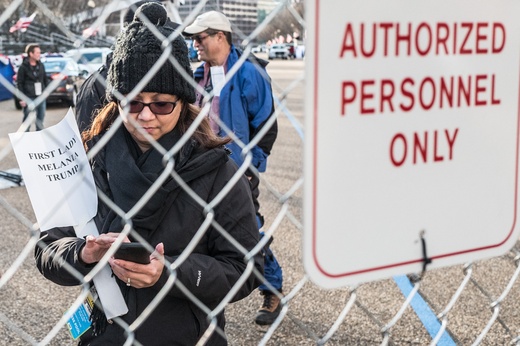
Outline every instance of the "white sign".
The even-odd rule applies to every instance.
[[[73,114],[70,108],[65,118],[59,123],[42,131],[30,132],[18,132],[9,134],[18,163],[23,174],[23,178],[39,225],[42,231],[61,226],[73,226],[87,223],[97,213],[97,193],[89,164]]]
[[[9,134],[10,139],[41,231],[62,226],[73,226],[78,237],[83,237],[87,235],[100,235],[93,219],[97,211],[97,193],[92,173],[75,120],[73,112],[71,108],[62,121],[53,126],[37,132],[19,132]],[[109,266],[104,266],[93,279],[107,318],[109,319],[128,313],[128,308]]]
[[[304,261],[306,270],[312,280],[323,287],[338,287],[422,270],[426,258],[432,260],[427,269],[457,264],[503,254],[514,245],[519,235],[517,224],[518,211],[520,31],[520,2],[516,0],[491,1],[485,0],[355,0],[340,2],[329,0],[308,0],[306,4],[307,17],[305,191]]]

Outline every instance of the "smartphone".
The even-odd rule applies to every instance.
[[[114,254],[114,258],[130,261],[142,264],[146,264],[150,263],[150,252],[146,249],[144,245],[138,242],[130,242],[128,243],[122,243],[119,248]]]

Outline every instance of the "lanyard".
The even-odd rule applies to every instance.
[[[38,78],[40,73],[39,73],[40,71],[39,64],[35,65],[37,66],[32,66],[31,64],[31,70],[33,75],[37,80]]]

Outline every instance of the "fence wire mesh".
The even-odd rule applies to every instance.
[[[266,67],[272,83],[279,133],[265,172],[261,174],[260,196],[261,210],[266,220],[263,231],[274,239],[271,246],[283,268],[284,280],[281,314],[271,326],[258,326],[253,321],[262,299],[257,290],[241,301],[228,304],[241,282],[237,283],[214,310],[208,308],[187,291],[186,296],[203,310],[210,321],[226,306],[226,334],[230,345],[485,345],[520,345],[520,287],[517,279],[520,272],[520,252],[517,246],[503,256],[473,263],[425,272],[423,276],[405,275],[336,290],[324,290],[307,279],[301,260],[303,177],[302,169],[304,132],[302,124],[305,113],[303,107],[305,75],[303,59],[274,60]],[[0,154],[0,168],[4,173],[0,179],[15,187],[0,190],[0,235],[0,345],[71,345],[76,343],[70,336],[66,323],[69,315],[85,298],[92,275],[81,277],[82,286],[62,287],[44,279],[34,266],[33,251],[40,234],[26,190],[13,181],[17,166],[7,133],[22,131],[34,121],[34,116],[21,126],[21,111],[15,109],[12,100],[1,101]],[[281,0],[249,36],[239,31],[237,35],[244,45],[245,60],[250,53],[256,36],[285,10],[305,28],[305,21],[294,8],[294,2]],[[81,48],[87,40],[69,31],[61,18],[55,16],[45,1],[33,0],[41,16],[49,17],[62,34]],[[211,202],[202,201],[193,193],[193,198],[209,213],[198,234],[203,234],[209,225],[219,228],[212,219],[211,210],[230,188],[226,188]],[[4,28],[12,14],[18,12],[24,1],[17,0],[10,3],[0,17],[0,25]],[[66,108],[48,108],[46,126],[59,121],[65,114]],[[176,268],[191,251],[189,247],[169,268],[170,278],[165,290],[176,282]],[[124,326],[128,333],[127,345],[138,344],[133,338],[133,332],[147,316],[143,314],[134,324]],[[201,1],[180,25],[184,28],[202,11],[206,1]],[[105,196],[106,201],[128,222],[123,232],[133,232],[130,222],[132,211],[125,214]],[[210,334],[225,332],[211,324],[198,342],[202,345]],[[0,76],[0,83],[11,92],[17,93],[10,80]],[[252,144],[242,146],[247,158],[251,147],[265,134],[261,132]],[[259,251],[264,241],[249,253],[242,248],[246,260]],[[32,108],[51,93],[50,86],[41,97],[30,104]],[[165,161],[171,160],[172,153],[157,145],[157,149],[164,154]],[[179,21],[178,8],[167,2],[173,17]],[[111,14],[107,9],[95,21],[101,23]],[[113,0],[106,8],[115,8],[125,1]],[[144,204],[154,191],[149,191],[139,202]],[[165,173],[179,179],[169,165]],[[242,174],[250,161],[246,160],[238,174]],[[250,264],[243,277],[254,271]],[[230,238],[230,242],[240,249],[240,243]],[[23,95],[18,94],[19,98],[32,102]],[[201,114],[207,115],[208,109],[203,108]],[[166,293],[162,291],[158,295],[160,300]],[[265,53],[254,53],[265,59]],[[225,229],[218,230],[228,236]],[[389,247],[388,251],[400,251]],[[352,258],[353,262],[364,258]]]

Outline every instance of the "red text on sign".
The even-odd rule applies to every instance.
[[[503,49],[506,42],[506,32],[505,27],[502,23],[474,22],[462,22],[448,23],[444,22],[430,23],[425,22],[413,23],[380,22],[369,24],[361,23],[357,24],[347,23],[344,32],[339,57],[358,58],[356,57],[368,58],[379,56],[387,57],[392,56],[409,56],[415,54],[419,56],[438,55],[499,54]]]
[[[453,160],[454,154],[454,147],[459,129],[457,128],[450,132],[447,128],[443,131],[435,130],[431,132],[425,131],[422,133],[416,132],[408,136],[402,133],[395,134],[390,142],[389,152],[390,156],[390,160],[393,165],[397,167],[402,166],[406,161],[413,164],[433,162],[431,163],[441,162],[448,160]]]
[[[357,81],[342,81],[341,90],[341,115],[346,115],[349,108],[355,107],[354,112],[360,115],[366,115],[389,112],[409,112],[419,110],[428,111],[434,109],[472,107],[499,105],[501,101],[496,94],[496,75],[478,74],[480,75],[439,77],[435,78],[429,76],[419,80],[409,77],[396,81],[392,79],[383,79],[377,80],[373,79]]]

